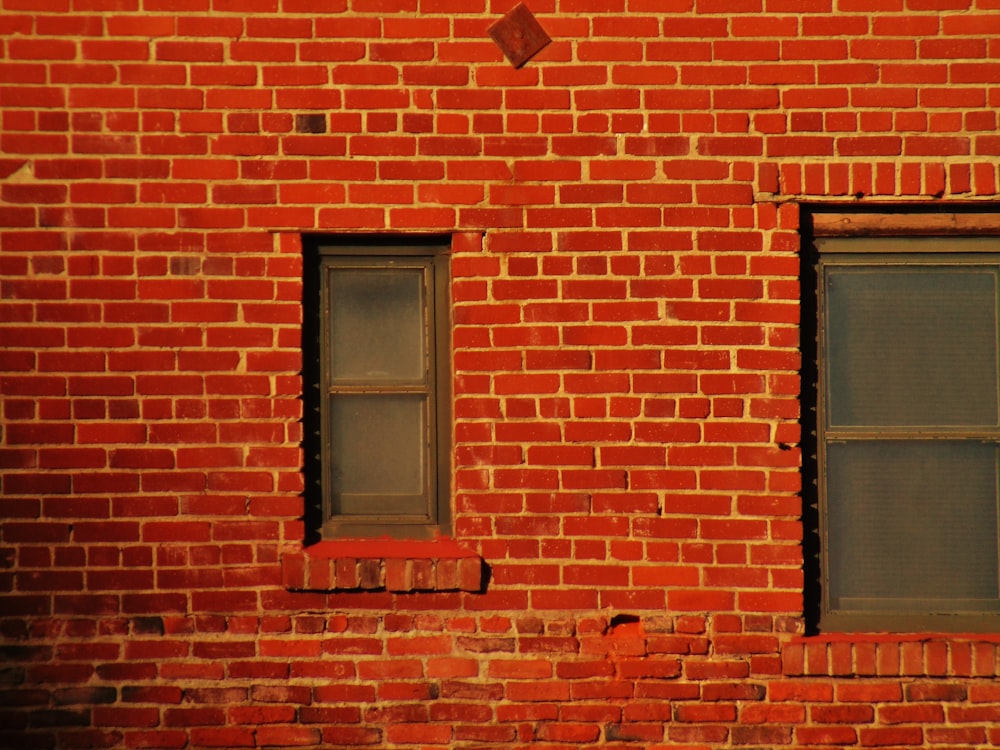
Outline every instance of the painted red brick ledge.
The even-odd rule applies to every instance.
[[[434,591],[458,591],[479,592],[485,587],[484,562],[480,556],[449,539],[426,541],[403,541],[388,539],[372,540],[324,541],[282,556],[282,574],[284,587],[293,591],[367,591],[386,590],[394,592]]]
[[[797,637],[782,646],[782,673],[787,676],[854,676],[867,677],[884,676],[967,677],[994,678],[1000,675],[1000,635],[959,633],[886,634],[847,633]]]

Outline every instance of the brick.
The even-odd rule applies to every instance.
[[[943,684],[928,682],[924,683],[912,683],[905,686],[904,693],[907,701],[945,701],[949,702],[966,700],[968,690],[964,685],[956,684]]]
[[[922,732],[919,727],[897,728],[863,728],[858,731],[860,745],[864,747],[875,747],[895,745],[919,744],[923,741]]]
[[[847,727],[798,727],[794,730],[796,741],[805,746],[818,745],[828,746],[833,745],[853,745],[858,742],[857,732],[853,728]]]

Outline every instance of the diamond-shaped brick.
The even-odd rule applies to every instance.
[[[488,32],[508,60],[516,67],[520,67],[550,43],[551,39],[528,8],[521,2],[490,27]]]

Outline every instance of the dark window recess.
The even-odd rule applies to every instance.
[[[818,352],[816,413],[820,584],[822,590],[819,619],[822,630],[995,630],[1000,612],[998,481],[1000,427],[998,346],[1000,297],[1000,237],[821,237],[815,240]]]
[[[431,538],[449,525],[450,463],[448,276],[448,242],[438,239],[408,243],[359,240],[348,243],[314,242],[307,249],[305,288],[307,384],[307,503],[318,538],[369,537]]]

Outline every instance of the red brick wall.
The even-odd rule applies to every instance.
[[[0,329],[2,393],[0,587],[0,745],[23,747],[682,747],[871,746],[965,748],[1000,744],[997,638],[804,636],[799,434],[799,201],[996,200],[1000,146],[1000,0],[529,0],[552,43],[519,71],[506,62],[486,31],[513,3],[481,0],[0,0]],[[454,233],[454,541],[400,556],[384,546],[302,554],[301,235],[308,232]],[[371,591],[356,588],[365,570],[377,577]]]

